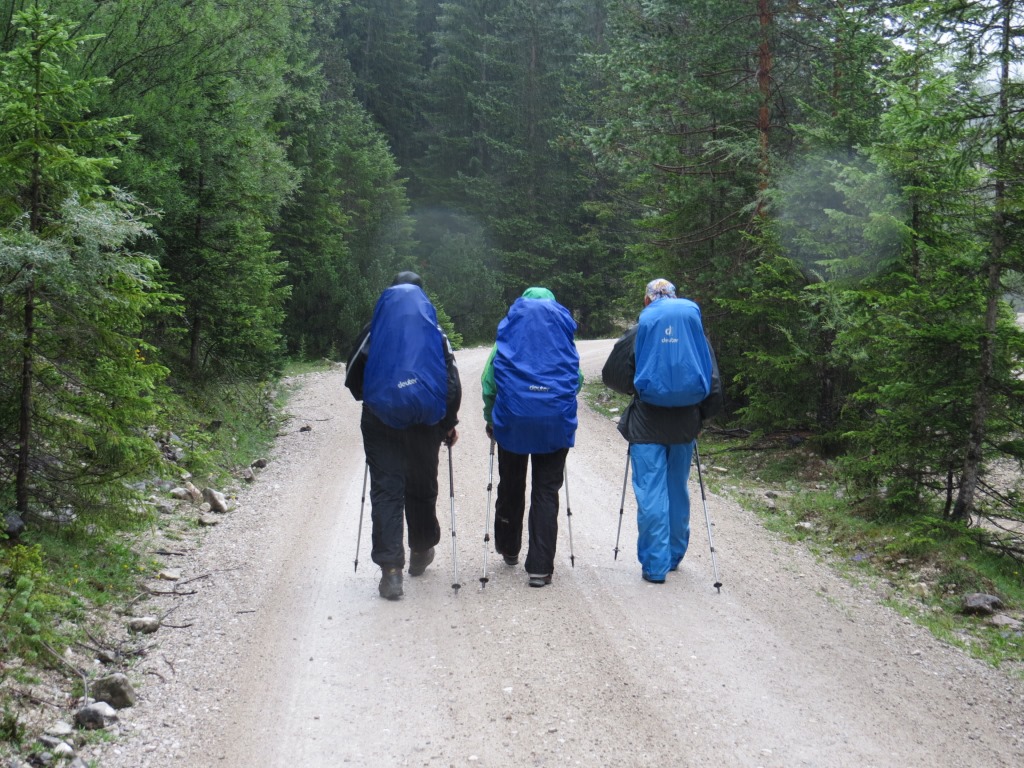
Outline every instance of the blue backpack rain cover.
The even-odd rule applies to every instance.
[[[699,306],[688,299],[663,298],[652,303],[641,312],[635,347],[636,370],[634,378],[634,386],[640,401],[664,407],[680,407],[698,404],[710,395],[712,379],[712,365],[710,353],[703,329]]]
[[[494,436],[503,449],[520,454],[542,454],[573,446],[577,424],[577,406],[576,395],[579,379],[579,357],[573,340],[577,325],[566,308],[553,300],[520,297],[497,328],[497,348],[493,363],[497,392],[492,413]]]
[[[410,283],[387,287],[378,300],[372,316],[369,339],[370,343],[364,377],[363,395],[364,403],[384,423],[396,429],[404,429],[416,424],[429,425],[438,423],[446,413],[447,387],[447,369],[444,352],[446,341],[437,321],[436,311],[421,288]]]

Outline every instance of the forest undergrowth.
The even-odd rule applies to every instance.
[[[704,481],[708,492],[730,497],[757,513],[765,527],[794,542],[800,542],[818,557],[823,567],[833,568],[855,583],[869,581],[883,591],[887,604],[946,641],[991,664],[1024,677],[1024,525],[1008,500],[1017,498],[1024,481],[1020,467],[1007,465],[992,470],[986,478],[989,506],[966,526],[942,518],[940,496],[922,503],[919,512],[912,516],[887,514],[877,498],[855,495],[841,476],[838,465],[813,451],[813,435],[796,431],[760,434],[708,425],[699,441]],[[610,418],[617,418],[629,400],[596,383],[584,389],[589,405]],[[964,597],[973,593],[991,594],[1001,599],[1003,619],[965,612]],[[699,498],[691,499],[692,515],[701,514]],[[720,550],[729,544],[715,541]]]
[[[230,499],[248,466],[270,447],[286,405],[287,391],[279,387],[242,383],[175,399],[168,420],[179,425],[177,430],[153,430],[153,439],[162,446],[166,456],[164,476],[134,480],[137,503],[87,518],[33,517],[18,540],[0,542],[0,758],[31,750],[40,730],[67,716],[95,676],[129,669],[134,661],[149,653],[147,635],[124,635],[124,626],[165,566],[156,556],[174,555],[176,549],[201,542],[203,531],[191,502],[171,502],[168,490],[191,481],[197,487],[221,488]],[[108,738],[102,731],[76,730],[77,741]]]

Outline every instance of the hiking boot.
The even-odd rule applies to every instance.
[[[434,546],[421,552],[414,551],[410,551],[410,556],[408,572],[413,577],[422,575],[429,564],[433,562],[435,554]]]
[[[378,587],[381,597],[391,600],[398,600],[403,594],[402,580],[403,580],[401,567],[387,567],[382,569],[383,573]]]
[[[550,584],[552,579],[552,574],[529,574],[529,586],[537,588],[543,587]]]
[[[644,581],[655,584],[661,584],[665,583],[665,578],[658,579],[645,572],[642,572],[642,577]]]
[[[506,554],[496,547],[495,546],[495,550],[497,554],[501,555],[505,563],[510,566],[514,566],[519,563],[519,559],[517,555]]]

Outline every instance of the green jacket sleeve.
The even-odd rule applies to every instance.
[[[489,424],[492,422],[491,413],[494,405],[497,389],[494,374],[494,359],[498,345],[495,344],[491,351],[483,369],[481,377],[482,393],[484,404],[483,414],[485,422]]]

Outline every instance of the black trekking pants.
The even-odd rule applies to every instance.
[[[567,448],[546,454],[517,454],[504,450],[498,445],[499,473],[494,526],[495,550],[506,555],[518,555],[522,545],[522,532],[525,509],[525,490],[528,461],[532,466],[530,509],[528,523],[529,540],[525,568],[529,574],[551,574],[553,570],[558,528],[559,492],[563,482]]]
[[[403,430],[394,429],[385,424],[364,407],[361,422],[364,449],[369,469],[372,530],[371,560],[380,566],[404,568],[403,517],[408,527],[408,543],[411,550],[422,551],[439,544],[440,528],[436,513],[439,451],[444,435],[440,426],[416,426]]]

